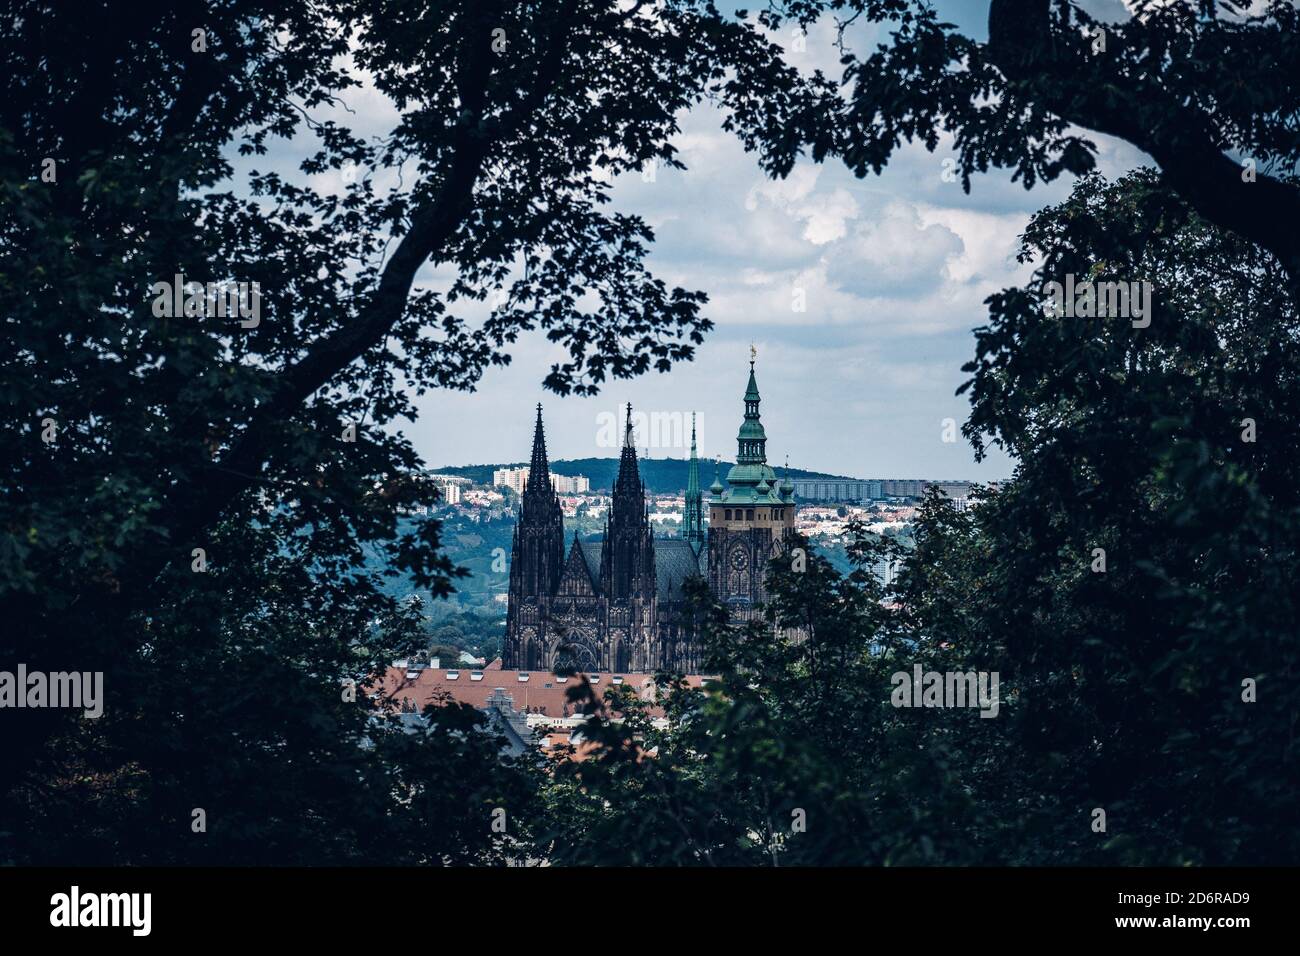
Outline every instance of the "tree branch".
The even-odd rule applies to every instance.
[[[1221,151],[1211,117],[1187,107],[1155,81],[1136,82],[1106,70],[1103,57],[1090,55],[1087,39],[1054,33],[1049,0],[992,0],[989,16],[988,56],[1016,90],[1067,121],[1128,141],[1148,153],[1159,165],[1167,182],[1205,219],[1266,248],[1280,260],[1294,281],[1300,283],[1300,232],[1294,225],[1300,218],[1300,188],[1259,172],[1254,182],[1243,182],[1241,167]]]
[[[461,51],[466,68],[456,74],[457,89],[463,110],[451,166],[435,197],[413,213],[409,228],[383,270],[377,288],[356,322],[319,341],[300,362],[283,372],[280,386],[259,409],[228,453],[208,470],[198,487],[181,488],[165,503],[158,523],[169,530],[169,539],[157,561],[144,561],[138,585],[146,586],[172,553],[173,546],[186,543],[217,518],[236,496],[259,479],[264,461],[274,445],[277,428],[297,410],[303,401],[363,354],[383,341],[405,310],[410,289],[419,268],[452,238],[472,205],[474,186],[493,146],[521,126],[528,113],[540,108],[561,76],[569,17],[555,16],[545,56],[541,59],[534,83],[518,108],[507,114],[505,123],[483,124],[480,120],[491,72],[490,59],[471,47]]]

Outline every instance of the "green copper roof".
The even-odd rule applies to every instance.
[[[683,537],[697,545],[702,545],[704,541],[703,512],[699,476],[699,465],[697,455],[695,423],[695,417],[693,412],[692,425],[691,450],[688,471],[688,483],[685,496],[685,511],[683,523]]]
[[[723,494],[725,490],[718,473],[718,465],[716,460],[715,463],[714,480],[709,489],[713,497],[717,497]]]
[[[744,419],[737,435],[738,446],[737,463],[728,471],[727,482],[730,487],[721,494],[716,482],[713,491],[714,498],[724,503],[763,504],[783,504],[784,500],[773,469],[766,462],[766,436],[760,417],[760,395],[757,386],[753,360],[751,356],[748,385],[744,398]]]
[[[766,437],[760,418],[760,399],[754,369],[754,359],[751,354],[749,382],[744,398],[744,419],[737,435],[738,446],[737,465],[761,465],[766,463],[765,447]],[[727,480],[733,484],[738,479],[742,481],[748,480],[747,473],[733,469]],[[756,476],[753,479],[756,484],[760,476]]]
[[[765,481],[770,485],[775,482],[775,472],[771,467],[764,464],[737,464],[731,468],[727,475],[727,482],[732,485],[752,485],[757,486],[760,482]]]

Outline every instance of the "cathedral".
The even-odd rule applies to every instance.
[[[703,578],[739,621],[753,615],[765,598],[763,578],[769,559],[783,550],[794,527],[795,502],[790,478],[779,481],[766,459],[766,438],[760,415],[752,349],[736,463],[722,484],[716,473],[706,503],[700,485],[693,421],[682,537],[657,537],[653,532],[633,440],[630,405],[605,531],[600,540],[583,541],[575,534],[566,552],[561,506],[551,485],[540,404],[537,413],[530,469],[512,542],[503,666],[520,670],[554,670],[699,673],[700,663],[696,637],[683,598],[683,583],[693,577]]]

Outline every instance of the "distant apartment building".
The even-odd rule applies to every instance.
[[[582,494],[590,491],[590,483],[588,478],[584,476],[565,476],[552,473],[550,477],[553,488],[558,494]]]
[[[862,502],[892,498],[918,498],[923,496],[929,487],[936,486],[947,496],[954,499],[967,499],[973,483],[962,481],[934,481],[917,479],[794,479],[795,493],[799,500],[810,502]]]
[[[507,487],[521,496],[527,483],[530,467],[496,469],[493,474],[493,486]],[[553,490],[558,494],[578,494],[590,492],[590,482],[586,476],[567,476],[551,473],[550,479]]]
[[[512,468],[498,469],[493,472],[493,486],[508,488],[521,496],[526,483],[529,470],[526,466],[522,468]]]
[[[883,482],[875,480],[839,479],[793,479],[795,495],[799,501],[841,502],[878,500],[892,494],[883,490]]]
[[[902,563],[898,559],[880,558],[873,563],[870,569],[880,583],[888,586],[894,584],[897,578]]]
[[[470,479],[454,475],[432,474],[428,476],[437,486],[443,502],[449,505],[455,505],[461,503],[462,489],[467,489],[472,483]]]

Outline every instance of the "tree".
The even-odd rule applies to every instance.
[[[436,596],[449,592],[457,571],[440,552],[438,521],[397,528],[398,510],[436,500],[413,447],[390,425],[413,410],[409,395],[434,387],[470,388],[522,333],[538,330],[569,353],[544,380],[559,395],[688,360],[708,326],[702,293],[664,286],[642,263],[652,232],[636,217],[606,211],[607,177],[655,163],[678,166],[670,141],[679,112],[709,96],[771,174],[788,172],[799,147],[783,130],[811,125],[821,81],[800,79],[759,32],[692,1],[633,8],[603,1],[146,4],[127,20],[111,5],[18,4],[0,26],[5,88],[0,113],[1,382],[0,657],[38,670],[103,672],[109,705],[99,724],[50,709],[4,712],[7,753],[0,776],[9,858],[43,858],[55,805],[102,804],[103,859],[185,859],[195,845],[179,811],[206,801],[264,822],[237,839],[230,827],[209,826],[206,858],[238,860],[292,846],[305,813],[323,830],[359,811],[366,759],[377,782],[401,778],[385,759],[418,746],[412,739],[354,754],[356,740],[377,732],[361,709],[338,703],[340,679],[361,679],[413,647],[419,632],[381,587],[384,573],[403,573]],[[396,105],[401,119],[377,142],[351,131],[345,102],[361,71]],[[345,825],[319,845],[322,857],[348,860],[388,849]],[[294,173],[256,168],[274,141],[295,138],[309,150]],[[508,791],[493,763],[443,772]],[[280,769],[337,756],[330,782]],[[380,789],[386,808],[409,820],[401,789]],[[230,283],[238,284],[240,315],[216,310]],[[367,545],[388,555],[389,572],[365,569]],[[274,780],[284,793],[235,786],[246,779]],[[127,793],[138,811],[118,825],[115,809]],[[482,847],[473,841],[448,853],[471,859]],[[87,796],[81,770],[105,787]],[[466,760],[493,753],[465,744]],[[278,813],[296,798],[309,810]]]
[[[1070,0],[991,0],[986,42],[964,36],[926,4],[909,0],[792,0],[765,10],[761,19],[776,28],[788,17],[807,24],[828,11],[840,15],[846,99],[833,113],[837,133],[828,147],[824,135],[806,142],[842,158],[858,175],[881,170],[904,139],[920,141],[933,152],[944,132],[951,135],[965,189],[973,172],[1009,167],[1026,188],[1064,173],[1085,174],[1094,168],[1095,147],[1085,131],[1104,133],[1132,143],[1155,160],[1166,184],[1207,221],[1260,245],[1279,259],[1291,283],[1300,280],[1300,239],[1288,224],[1300,217],[1300,186],[1292,173],[1300,156],[1296,76],[1300,75],[1300,10],[1285,0],[1248,3],[1235,0],[1138,0],[1126,22],[1099,22]],[[854,49],[852,25],[862,19],[891,26],[890,41],[864,56]]]
[[[1127,862],[1202,863],[1294,862],[1300,852],[1293,833],[1277,823],[1294,813],[1297,775],[1294,617],[1300,477],[1296,300],[1284,268],[1268,251],[1203,219],[1157,175],[1147,170],[1110,185],[1093,176],[1081,181],[1067,202],[1036,215],[1024,237],[1024,257],[1042,263],[1028,286],[992,297],[989,324],[977,331],[977,356],[969,365],[972,414],[965,431],[980,449],[987,433],[1020,462],[1012,485],[975,513],[973,546],[942,565],[964,573],[966,599],[944,599],[921,578],[902,585],[906,603],[946,617],[963,608],[966,640],[1013,663],[1022,692],[1014,713],[1027,754],[997,771],[1007,781],[1035,780],[1044,797],[1025,813],[1041,817],[1055,844],[1101,856],[1099,841],[1080,834],[1067,810],[1108,804],[1112,823],[1105,858]],[[1148,327],[1113,318],[1045,319],[1041,303],[1051,277],[1075,270],[1101,280],[1124,274],[1162,290]],[[1267,440],[1250,435],[1244,420],[1266,422]],[[1247,693],[1247,683],[1271,687],[1267,695]]]

